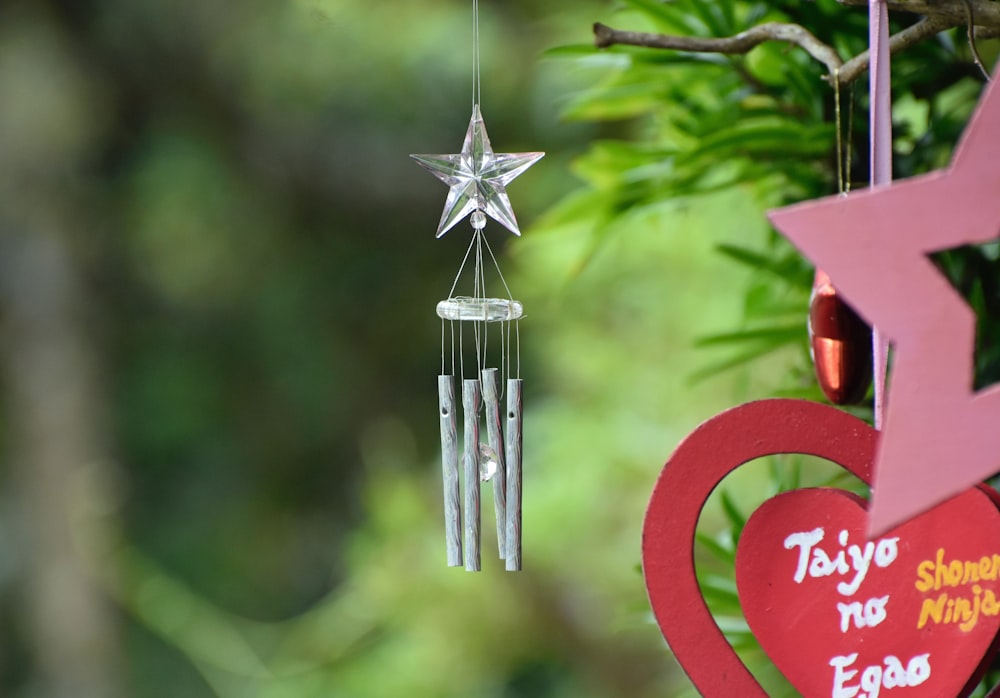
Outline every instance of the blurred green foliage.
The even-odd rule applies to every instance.
[[[512,290],[527,308],[521,343],[526,383],[524,573],[506,574],[486,534],[483,573],[471,575],[444,567],[434,389],[440,337],[433,307],[446,293],[467,245],[458,232],[432,239],[446,190],[406,159],[409,152],[454,152],[468,122],[471,85],[471,11],[465,0],[218,2],[143,0],[48,0],[0,6],[0,184],[73,222],[65,236],[91,292],[86,328],[98,350],[113,462],[100,499],[113,544],[110,554],[80,546],[121,627],[122,694],[133,698],[463,696],[654,696],[691,694],[649,618],[638,562],[641,520],[653,481],[673,447],[695,424],[740,400],[782,393],[818,398],[809,375],[803,319],[811,270],[765,223],[766,208],[836,191],[834,95],[808,57],[775,44],[737,58],[589,47],[591,21],[703,36],[730,34],[765,20],[797,20],[847,55],[865,46],[865,16],[834,2],[558,1],[482,2],[483,110],[497,151],[546,150],[548,157],[510,187],[526,236],[494,243]],[[944,165],[980,87],[957,36],[943,35],[894,60],[897,176]],[[703,589],[735,643],[771,687],[781,683],[740,623],[730,562],[744,515],[775,491],[836,478],[830,467],[778,460],[739,472],[708,502],[700,535]],[[0,693],[21,698],[44,695],[39,658],[19,599],[34,581],[11,543],[0,537],[13,562],[0,576]],[[992,308],[995,254],[983,250],[941,258],[964,292]],[[859,87],[842,100],[856,116],[849,132],[853,182],[866,181],[865,96]],[[0,517],[17,529],[17,502],[0,500]],[[17,467],[5,458],[2,485],[15,487]]]

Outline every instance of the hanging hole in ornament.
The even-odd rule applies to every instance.
[[[449,416],[449,411],[447,407],[442,407],[441,410],[441,414],[444,418],[445,417]]]
[[[928,255],[930,259],[977,316],[974,349],[974,371],[973,388],[978,391],[1000,382],[1000,367],[996,347],[1000,346],[1000,284],[997,280],[996,269],[1000,261],[1000,245],[995,240],[987,243],[955,247]]]
[[[523,316],[523,306],[519,301],[496,298],[476,298],[464,296],[459,296],[446,299],[438,303],[436,310],[438,316],[446,320],[498,322],[519,319]]]

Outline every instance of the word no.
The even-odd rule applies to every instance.
[[[846,633],[853,618],[855,628],[873,627],[877,626],[887,618],[886,605],[890,599],[889,595],[874,597],[865,602],[855,601],[847,604],[838,602],[837,607],[840,614],[840,628],[842,633]]]

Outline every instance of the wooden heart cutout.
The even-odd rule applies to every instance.
[[[779,494],[758,508],[746,524],[737,547],[736,577],[743,614],[758,641],[781,672],[805,696],[876,696],[884,689],[905,688],[905,698],[933,698],[966,695],[980,679],[1000,624],[1000,511],[987,493],[978,489],[969,490],[870,542],[866,540],[866,501],[841,489],[805,489]]]
[[[751,460],[774,454],[810,454],[832,461],[868,483],[878,433],[864,422],[833,407],[801,400],[777,399],[747,403],[717,415],[696,428],[676,449],[661,473],[654,488],[644,522],[642,548],[643,571],[653,612],[664,636],[683,669],[704,697],[766,697],[766,693],[729,645],[706,606],[694,571],[694,538],[699,514],[712,491],[727,474]],[[995,648],[991,648],[978,658],[984,663]]]

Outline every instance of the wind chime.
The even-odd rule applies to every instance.
[[[436,308],[442,323],[441,371],[438,380],[447,563],[450,567],[463,565],[463,518],[464,522],[464,564],[467,571],[481,570],[480,482],[492,481],[499,553],[508,571],[521,570],[521,522],[522,384],[519,355],[519,321],[523,314],[523,305],[514,299],[483,231],[490,217],[519,237],[520,233],[505,187],[545,154],[540,152],[499,154],[493,152],[480,109],[479,11],[478,0],[473,0],[473,87],[472,114],[461,153],[410,155],[422,166],[450,187],[436,235],[439,239],[466,217],[471,218],[472,238],[449,294]],[[462,385],[462,407],[464,419],[464,451],[461,458],[463,466],[464,512],[460,485],[455,383],[456,366]],[[506,299],[487,295],[485,268],[487,255],[507,295]],[[500,368],[487,365],[490,324],[499,326]],[[454,295],[471,256],[473,263],[472,295]],[[465,351],[466,333],[475,352],[475,373],[466,374]],[[500,409],[500,384],[506,379],[506,430]],[[487,443],[480,441],[480,423],[485,409]]]

